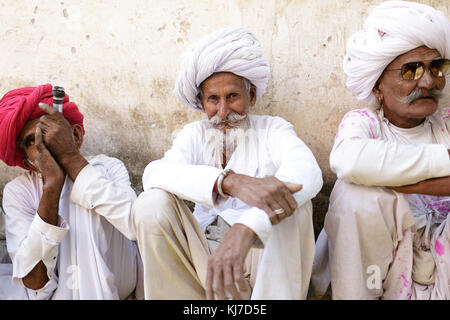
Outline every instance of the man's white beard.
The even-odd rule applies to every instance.
[[[215,116],[209,119],[206,133],[207,143],[207,151],[211,156],[210,166],[211,165],[222,168],[223,160],[223,151],[225,150],[226,159],[225,160],[227,164],[239,144],[245,143],[246,133],[249,128],[250,124],[248,115],[243,115],[235,114],[234,119],[238,119],[232,122],[230,121],[224,122],[220,117],[220,122]],[[224,130],[224,129],[228,124],[231,128]]]

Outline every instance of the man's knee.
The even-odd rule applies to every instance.
[[[391,248],[393,239],[396,233],[397,228],[402,228],[402,225],[397,225],[397,221],[401,221],[408,212],[399,207],[399,202],[404,201],[395,193],[387,188],[366,186],[352,184],[339,181],[336,185],[330,197],[330,203],[324,224],[324,228],[331,242],[336,241],[337,238],[350,240],[356,234],[361,246],[367,246],[371,247],[375,243],[385,247]]]
[[[395,194],[386,188],[373,186],[366,186],[342,182],[344,181],[337,181],[330,196],[329,208],[326,219],[340,219],[338,220],[349,218],[353,219],[356,214],[361,218],[365,218],[370,219],[371,216],[380,214],[380,201],[395,203]],[[390,208],[394,209],[393,206]]]
[[[137,229],[146,228],[155,228],[168,227],[169,223],[169,216],[175,207],[174,202],[176,201],[174,196],[165,190],[155,188],[142,192],[136,200],[133,206],[133,217],[134,223]]]

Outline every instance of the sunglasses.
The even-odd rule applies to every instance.
[[[426,67],[424,62],[418,61],[420,62],[410,62],[405,64],[399,69],[386,69],[385,71],[401,70],[401,75],[404,80],[417,80],[421,78],[425,72]],[[450,60],[439,58],[441,59],[429,60],[424,61],[431,61],[428,67],[432,75],[439,78],[446,77],[450,72]]]

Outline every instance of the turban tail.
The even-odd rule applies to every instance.
[[[349,89],[358,99],[374,104],[377,100],[371,91],[386,67],[398,56],[423,45],[436,50],[445,58],[450,58],[450,23],[443,13],[427,5],[406,1],[386,1],[375,8],[365,22],[362,30],[352,35],[347,43],[347,52],[344,58],[343,68],[348,77],[346,84]]]
[[[181,57],[181,61],[180,72],[175,84],[174,92],[180,103],[188,107],[201,110],[202,109],[201,102],[198,98],[199,87],[202,82],[214,73],[219,72],[230,72],[247,79],[256,87],[256,96],[260,97],[265,91],[267,84],[269,72],[269,66],[262,56],[262,50],[258,41],[255,36],[243,27],[222,29],[211,34],[205,37],[193,45],[187,48]]]
[[[25,168],[22,163],[24,156],[17,141],[20,134],[27,121],[35,119],[47,113],[37,106],[41,102],[51,106],[53,104],[52,91],[52,85],[47,84],[35,87],[27,87],[13,90],[5,94],[0,101],[0,159],[10,166],[18,166]],[[77,124],[81,126],[84,134],[83,120],[83,116],[79,111],[77,106],[74,102],[69,102],[69,97],[66,93],[63,103],[63,116],[67,119],[70,124]]]

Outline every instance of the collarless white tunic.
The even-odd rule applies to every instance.
[[[188,124],[179,132],[170,150],[165,153],[163,158],[149,163],[144,172],[143,179],[144,190],[152,188],[160,188],[176,195],[181,198],[196,202],[194,214],[203,230],[213,221],[217,215],[221,215],[229,224],[242,223],[254,231],[265,247],[259,267],[252,299],[304,299],[307,294],[300,289],[302,267],[310,271],[313,261],[300,261],[301,251],[308,251],[310,244],[314,249],[314,241],[311,229],[311,237],[306,243],[302,243],[295,215],[305,215],[312,210],[311,200],[320,190],[323,183],[321,171],[311,151],[296,134],[292,125],[280,117],[249,115],[249,128],[238,140],[237,146],[226,166],[238,173],[260,178],[273,175],[281,181],[302,184],[304,189],[294,194],[297,204],[297,209],[295,214],[276,226],[272,226],[267,213],[255,207],[250,206],[235,198],[222,199],[213,193],[213,187],[220,173],[224,170],[220,165],[222,152],[214,147],[214,139],[218,138],[206,119]]]
[[[6,216],[6,232],[7,246],[13,265],[13,283],[23,286],[22,278],[28,274],[41,259],[46,267],[49,280],[45,286],[38,291],[26,289],[29,299],[124,299],[132,293],[137,284],[139,258],[136,244],[123,235],[135,240],[130,216],[131,206],[137,196],[131,187],[127,171],[122,162],[117,159],[102,155],[98,155],[89,160],[89,165],[82,169],[75,182],[67,176],[60,197],[58,226],[47,224],[36,214],[42,194],[42,180],[33,172],[27,172],[14,179],[6,185],[3,196],[3,206]]]

